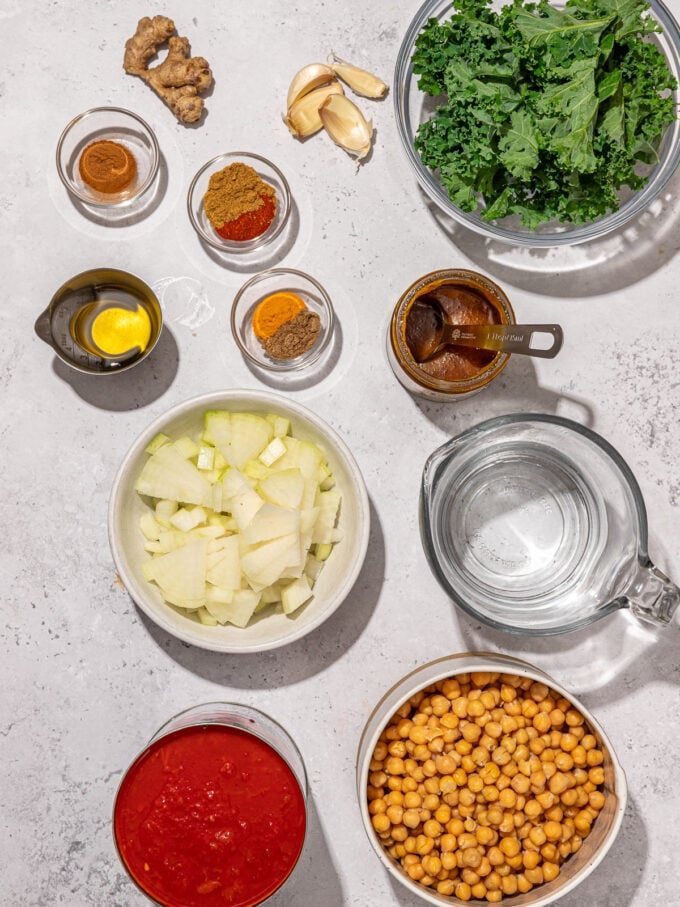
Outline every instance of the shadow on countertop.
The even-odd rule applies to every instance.
[[[173,383],[179,367],[179,350],[175,339],[168,326],[164,325],[155,348],[139,365],[116,374],[96,375],[84,374],[70,367],[55,356],[52,365],[54,374],[71,387],[82,400],[99,409],[111,411],[129,411],[147,406],[162,396]]]
[[[571,893],[560,900],[561,907],[625,907],[635,903],[638,890],[641,883],[649,851],[648,834],[639,808],[634,798],[629,795],[627,806],[619,834],[610,851],[600,866]]]
[[[320,907],[324,905],[331,907],[338,907],[345,903],[345,894],[338,871],[334,865],[332,855],[316,807],[312,794],[307,799],[307,812],[308,824],[305,845],[298,865],[290,880],[280,892],[267,901],[273,907]]]
[[[363,567],[355,584],[347,598],[326,621],[303,638],[270,652],[247,654],[215,653],[186,644],[167,633],[151,621],[138,608],[138,616],[156,644],[185,669],[213,683],[245,689],[267,689],[294,684],[315,675],[346,654],[362,634],[373,613],[383,586],[385,570],[385,546],[382,528],[375,506],[370,502],[371,524],[368,551]]]
[[[535,365],[529,356],[513,356],[503,372],[484,390],[483,419],[519,412],[555,414],[561,404],[567,403],[570,417],[587,426],[592,425],[594,420],[593,410],[589,403],[578,396],[554,391],[539,384]],[[412,400],[424,416],[452,437],[482,421],[478,396],[474,395],[450,402],[432,402],[420,397],[413,396]]]
[[[477,622],[456,608],[459,626],[466,650],[500,652],[534,663],[558,679],[573,693],[584,699],[589,708],[594,709],[624,699],[633,691],[658,682],[680,685],[680,664],[677,657],[680,644],[680,626],[676,621],[665,627],[656,627],[643,623],[626,611],[615,612],[578,631],[547,637],[517,635],[493,629]]]
[[[539,295],[570,298],[596,296],[627,288],[651,275],[671,261],[680,249],[680,204],[680,170],[654,202],[625,225],[601,238],[577,245],[542,248],[518,247],[482,236],[444,214],[419,187],[421,198],[441,233],[475,265],[501,282]]]

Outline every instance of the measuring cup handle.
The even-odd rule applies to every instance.
[[[665,625],[669,624],[680,603],[680,589],[660,570],[649,561],[640,564],[625,597],[633,613],[640,619],[659,625]]]

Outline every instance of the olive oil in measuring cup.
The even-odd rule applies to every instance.
[[[36,322],[36,330],[39,336],[53,347],[58,356],[69,365],[81,371],[101,374],[121,371],[136,364],[148,355],[158,339],[162,325],[162,315],[159,303],[151,288],[138,278],[126,272],[109,269],[96,269],[76,276],[57,291],[48,308]]]

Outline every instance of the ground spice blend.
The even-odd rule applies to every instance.
[[[277,208],[277,199],[276,190],[262,179],[253,167],[236,161],[212,175],[203,199],[205,214],[215,231],[224,239],[235,241],[245,241],[256,238],[266,231],[274,219]]]

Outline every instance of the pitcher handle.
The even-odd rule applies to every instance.
[[[665,625],[669,624],[680,603],[680,589],[658,568],[649,561],[639,564],[637,571],[626,594],[626,599],[633,613],[640,619],[659,625]]]

